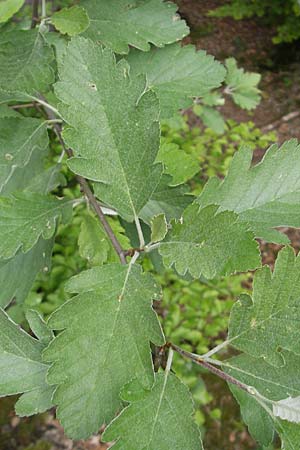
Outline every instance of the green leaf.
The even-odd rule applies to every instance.
[[[42,343],[46,345],[50,343],[50,342],[54,337],[54,336],[53,332],[49,329],[47,325],[38,311],[30,309],[28,309],[25,314],[27,320],[31,329],[37,338]]]
[[[280,367],[271,366],[262,358],[257,358],[244,354],[233,358],[225,362],[223,367],[225,372],[247,385],[253,387],[262,395],[272,401],[277,401],[285,398],[289,396],[296,397],[300,395],[300,381],[299,377],[300,357],[288,351],[283,351],[282,353],[285,361],[285,365]],[[240,405],[243,418],[247,425],[252,436],[262,445],[266,446],[270,444],[273,440],[276,423],[274,424],[272,419],[265,409],[259,404],[255,398],[235,386],[231,384],[229,386]]]
[[[300,354],[300,335],[299,326],[300,320],[299,297],[300,281],[299,277],[300,263],[300,257],[296,257],[292,248],[287,247],[279,252],[273,274],[268,266],[265,266],[255,274],[253,286],[253,297],[243,296],[233,307],[231,314],[229,329],[229,342],[236,348],[253,356],[262,357],[271,364],[278,366],[283,364],[283,356],[280,347]]]
[[[115,53],[126,54],[129,50],[129,45],[144,51],[148,51],[151,43],[159,47],[180,40],[189,33],[189,29],[176,13],[177,7],[172,3],[159,0],[117,0],[112,3],[105,0],[86,0],[81,2],[82,6],[86,9],[90,18],[90,26],[86,32],[85,35],[95,41],[99,42],[112,49]]]
[[[109,441],[116,440],[117,442],[112,446],[113,450],[130,450],[137,449],[160,450],[198,450],[203,449],[200,432],[192,418],[194,411],[192,399],[187,388],[172,374],[167,375],[161,374],[157,374],[155,378],[155,383],[151,391],[145,391],[143,396],[139,395],[136,399],[132,393],[123,392],[123,400],[130,401],[130,405],[124,409],[118,417],[114,419],[105,431],[103,437],[105,441]],[[131,387],[129,385],[127,392]]]
[[[0,307],[5,308],[14,298],[17,304],[21,304],[26,298],[31,288],[37,273],[41,270],[45,273],[50,272],[52,251],[53,245],[53,239],[45,240],[40,238],[33,248],[25,254],[20,250],[13,258],[4,261],[0,261],[0,283],[1,287],[0,294]]]
[[[160,214],[158,215],[153,217],[151,221],[151,242],[158,242],[164,239],[167,233],[167,223],[166,218],[164,214]]]
[[[18,112],[4,104],[1,104],[0,107],[0,118],[13,117],[17,117],[22,118],[22,117]]]
[[[82,219],[81,227],[78,242],[80,255],[88,261],[90,265],[101,265],[108,261],[111,262],[118,262],[119,259],[101,224],[96,218],[91,215],[85,215]],[[129,239],[125,236],[124,231],[119,222],[107,219],[113,230],[115,235],[123,248],[125,249],[130,247]]]
[[[72,207],[70,203],[56,198],[40,194],[28,192],[14,194],[9,197],[0,197],[0,233],[1,237],[0,248],[0,259],[8,259],[15,255],[20,248],[26,254],[36,243],[41,235],[45,239],[50,239],[55,232],[56,225],[58,218],[62,218],[64,222],[68,220],[72,212]]]
[[[129,265],[111,264],[100,267],[96,267],[73,277],[67,286],[67,291],[79,293],[50,316],[48,324],[53,330],[63,330],[44,352],[45,360],[54,363],[48,372],[48,383],[59,385],[54,396],[54,401],[58,406],[57,414],[63,425],[67,434],[75,439],[85,438],[96,432],[103,423],[109,423],[121,406],[119,391],[124,384],[137,377],[145,388],[150,389],[153,383],[153,372],[149,341],[161,346],[164,341],[158,320],[151,306],[152,300],[159,298],[159,290],[150,274],[141,274],[141,266]]]
[[[209,280],[218,275],[227,275],[239,271],[246,271],[260,266],[260,258],[257,243],[253,240],[253,235],[248,229],[247,225],[239,221],[237,215],[228,211],[218,213],[218,206],[213,205],[202,209],[195,202],[185,210],[182,217],[178,222],[174,222],[164,241],[160,245],[159,252],[162,256],[166,267],[174,266],[177,272],[183,276],[187,271],[195,278],[199,278],[201,274]]]
[[[23,6],[24,2],[24,0],[2,0],[0,3],[0,23],[2,23],[6,22]]]
[[[153,92],[145,92],[145,80],[141,77],[129,78],[127,62],[121,61],[117,64],[111,51],[80,37],[76,37],[70,42],[60,73],[60,82],[56,84],[56,94],[63,103],[59,109],[70,126],[64,131],[64,136],[69,146],[74,149],[75,157],[68,161],[69,168],[76,173],[97,182],[94,186],[95,193],[104,202],[115,209],[126,220],[133,221],[150,197],[158,184],[162,170],[160,164],[153,165],[159,148],[159,126],[158,121],[159,111],[158,102]],[[76,65],[76,71],[72,70]]]
[[[52,66],[54,59],[54,55],[52,50],[41,33],[34,29],[32,30],[15,30],[0,34],[0,64],[1,68],[0,81],[0,88],[6,91],[20,91],[28,94],[35,95],[39,92],[45,92],[54,81],[54,72]]]
[[[210,179],[197,201],[202,206],[213,204],[221,204],[221,210],[229,210],[234,211],[239,215],[240,220],[248,223],[256,236],[268,241],[282,243],[289,243],[288,238],[272,228],[281,226],[300,227],[300,147],[296,140],[286,141],[279,149],[276,145],[271,146],[260,163],[251,168],[252,152],[249,148],[243,148],[235,154],[227,176],[223,181],[216,178]]]
[[[164,164],[164,172],[172,176],[172,181],[171,185],[174,186],[182,184],[193,177],[193,176],[199,172],[200,168],[198,160],[185,152],[184,150],[180,149],[178,145],[173,143],[163,142],[160,148],[157,156],[156,161]]]
[[[250,110],[255,108],[259,103],[261,98],[260,95],[260,91],[257,87],[258,83],[260,82],[261,76],[260,74],[251,72],[246,72],[242,69],[238,69],[236,61],[234,58],[227,58],[226,63],[227,73],[225,81],[228,87],[226,91],[227,93],[231,94],[234,101],[237,105],[244,109]]]
[[[53,393],[53,388],[47,385],[45,379],[48,366],[42,362],[41,355],[44,345],[40,342],[27,334],[14,323],[11,320],[4,311],[0,308],[0,369],[1,373],[0,388],[0,396],[23,394],[19,399],[16,405],[16,412],[20,415],[30,415],[44,411],[52,406],[51,398]]]
[[[193,97],[202,97],[212,89],[219,87],[224,80],[226,72],[224,66],[215,60],[212,56],[208,55],[203,51],[196,51],[194,46],[188,45],[183,47],[179,44],[175,44],[159,49],[153,48],[149,53],[143,53],[136,50],[131,50],[127,59],[130,65],[130,74],[145,74],[147,78],[147,88],[155,91],[159,98],[161,110],[161,118],[173,117],[177,110],[190,107],[193,103]]]
[[[34,151],[38,151],[44,153],[48,146],[48,137],[46,123],[38,119],[17,117],[0,118],[0,129],[2,130],[0,138],[0,192],[14,174],[17,168],[24,168],[29,161]]]
[[[279,434],[282,441],[282,449],[285,450],[298,450],[299,448],[300,436],[300,429],[299,424],[296,424],[281,420],[278,420],[276,424],[276,429]]]
[[[81,33],[87,29],[90,23],[89,18],[85,9],[77,5],[76,5],[69,8],[65,8],[53,14],[50,20],[57,30],[64,34],[68,34],[70,36],[74,36]]]
[[[209,106],[195,105],[193,109],[194,113],[200,117],[206,127],[210,128],[218,134],[223,134],[225,130],[225,122],[222,116],[219,111]]]
[[[171,177],[167,175],[163,175],[159,184],[149,200],[140,213],[139,216],[144,222],[150,225],[151,220],[154,216],[164,213],[168,222],[172,219],[181,217],[183,211],[194,199],[193,195],[188,195],[189,191],[188,187],[186,185],[173,187],[169,186],[172,181]]]

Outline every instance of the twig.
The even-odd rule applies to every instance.
[[[79,175],[75,175],[76,180],[77,180],[81,187],[82,191],[86,197],[93,208],[103,227],[115,250],[118,255],[120,260],[122,264],[127,264],[126,258],[124,252],[111,227],[107,221],[105,215],[90,188],[88,183],[86,179]],[[65,145],[61,132],[61,127],[59,123],[53,123],[53,128],[64,151],[70,159],[73,155],[73,151]],[[52,110],[44,106],[47,115],[50,120],[55,120],[56,118]]]
[[[44,18],[45,18],[47,14],[46,13],[46,0],[42,0],[42,6],[41,17]]]
[[[36,24],[38,23],[39,17],[39,0],[32,0],[32,14],[31,29],[35,28]]]
[[[145,240],[143,234],[143,233],[139,219],[136,215],[135,218],[135,222],[136,228],[138,235],[140,244],[140,248],[144,248],[145,246]]]
[[[30,103],[19,104],[10,106],[8,106],[12,109],[18,109],[25,108],[34,107],[35,105],[36,104],[32,102]]]
[[[273,130],[279,126],[283,122],[285,123],[295,119],[296,118],[300,116],[300,111],[295,111],[285,115],[273,122],[264,126],[263,126],[261,130],[264,132],[268,132]]]
[[[241,389],[245,391],[250,394],[252,393],[248,386],[226,373],[214,366],[210,363],[204,360],[192,353],[188,352],[184,350],[172,343],[168,343],[167,345],[182,356],[190,359],[199,365],[205,368],[227,382],[228,382],[237,386]]]

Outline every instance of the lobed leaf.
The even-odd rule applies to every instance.
[[[273,274],[268,266],[265,266],[255,274],[253,285],[253,296],[244,295],[232,308],[229,327],[229,342],[236,348],[256,357],[262,357],[271,364],[279,366],[284,364],[283,355],[280,349],[286,349],[299,355],[300,341],[299,325],[300,321],[299,295],[300,283],[299,275],[300,265],[300,257],[296,257],[292,248],[287,247],[279,252]]]
[[[85,9],[77,5],[75,5],[69,8],[64,8],[54,13],[51,18],[51,22],[55,27],[58,30],[63,34],[67,34],[70,36],[74,36],[83,32],[87,29],[90,23],[89,18]]]
[[[254,109],[259,103],[261,98],[260,95],[260,91],[257,87],[261,79],[261,75],[257,73],[249,72],[244,72],[244,70],[237,67],[236,59],[232,58],[227,58],[226,63],[227,73],[225,81],[229,88],[228,93],[230,93],[235,103],[242,108],[249,110]]]
[[[279,149],[276,145],[271,146],[260,163],[251,168],[252,152],[249,148],[243,148],[236,153],[234,157],[228,173],[223,181],[216,178],[210,179],[197,201],[202,207],[212,204],[220,204],[220,210],[230,210],[236,212],[239,216],[240,220],[248,223],[256,236],[268,241],[282,243],[288,243],[289,239],[273,228],[281,226],[300,227],[300,147],[296,140],[286,141]]]
[[[1,237],[0,248],[0,259],[8,259],[14,256],[20,248],[25,253],[29,251],[37,242],[40,236],[46,239],[50,239],[55,232],[56,225],[58,218],[62,218],[63,221],[67,221],[71,215],[72,209],[70,202],[41,194],[27,192],[13,194],[9,197],[0,197],[0,233]]]
[[[0,118],[0,127],[1,131],[0,142],[0,156],[1,160],[0,167],[0,193],[13,175],[14,176],[17,168],[24,168],[29,162],[34,151],[44,153],[48,147],[48,137],[46,125],[46,122],[38,119],[30,118],[25,118],[21,117],[12,117]]]
[[[159,290],[152,277],[148,274],[143,275],[140,266],[130,265],[110,264],[102,267],[96,267],[71,278],[66,290],[79,293],[53,313],[49,320],[48,324],[52,330],[63,330],[44,352],[44,360],[53,363],[48,374],[48,383],[59,384],[54,396],[54,401],[58,406],[57,414],[63,425],[67,434],[75,439],[85,438],[98,430],[101,425],[110,421],[122,406],[119,394],[121,387],[137,376],[144,388],[151,389],[154,379],[149,341],[161,346],[164,341],[159,323],[155,314],[151,307],[152,300],[159,297]]]
[[[172,374],[156,374],[154,387],[149,391],[144,391],[143,396],[139,395],[136,397],[132,389],[136,383],[132,383],[123,390],[123,399],[131,403],[126,407],[116,419],[114,419],[105,431],[103,437],[105,441],[114,440],[118,441],[111,447],[115,450],[129,450],[136,449],[159,450],[199,450],[203,448],[199,429],[193,421],[192,416],[194,412],[192,399],[187,388]]]
[[[169,186],[173,179],[168,175],[164,174],[161,179],[156,189],[146,204],[139,213],[139,217],[146,223],[150,225],[151,219],[155,216],[161,214],[165,214],[167,222],[174,218],[179,219],[181,216],[184,210],[195,198],[189,194],[188,187],[184,185],[178,186]]]
[[[219,207],[214,205],[202,209],[194,202],[184,212],[182,218],[178,222],[174,222],[164,241],[160,244],[159,253],[163,256],[164,264],[168,267],[173,266],[179,274],[183,275],[188,271],[194,278],[198,278],[202,275],[208,279],[211,279],[218,275],[226,275],[238,271],[245,271],[256,268],[260,265],[259,251],[253,235],[248,229],[247,225],[239,221],[237,215],[228,211],[218,213]]]
[[[116,0],[112,3],[105,0],[85,0],[80,3],[87,11],[90,18],[90,25],[85,35],[96,42],[99,42],[112,49],[115,53],[126,54],[129,50],[129,45],[144,51],[150,50],[149,42],[159,47],[180,40],[188,34],[189,30],[184,21],[179,18],[176,14],[177,7],[173,3],[160,0]]]
[[[41,355],[44,345],[26,333],[15,324],[11,320],[4,311],[0,308],[0,371],[1,375],[0,384],[0,396],[22,394],[16,404],[16,412],[20,415],[30,415],[45,411],[52,406],[52,400],[53,388],[47,385],[45,379],[48,366],[42,362]]]
[[[50,271],[52,250],[53,246],[53,238],[45,240],[41,237],[31,250],[24,254],[22,251],[18,251],[14,257],[4,261],[0,261],[0,283],[1,287],[0,294],[0,307],[4,308],[9,305],[13,299],[19,304],[23,303],[27,296],[38,272],[42,271],[47,274]]]
[[[300,357],[288,351],[282,350],[285,366],[276,367],[268,364],[264,358],[256,358],[252,356],[244,354],[233,358],[225,362],[223,368],[225,372],[247,385],[253,387],[262,395],[268,399],[274,401],[278,401],[289,396],[298,397],[300,393],[300,381],[298,376],[300,364]],[[273,421],[271,416],[254,397],[241,390],[230,383],[229,387],[240,405],[243,419],[247,425],[252,436],[263,446],[267,447],[273,440],[276,428],[279,423]]]
[[[169,174],[172,178],[172,182],[170,183],[173,187],[184,183],[195,176],[200,170],[199,164],[198,160],[187,153],[183,150],[179,148],[178,144],[164,142],[160,147],[156,160],[156,161],[164,164],[164,173]]]
[[[0,38],[0,64],[1,68],[0,79],[0,88],[5,91],[20,91],[17,97],[22,97],[21,92],[26,98],[25,94],[36,95],[40,92],[46,92],[54,81],[54,72],[52,66],[54,62],[54,55],[52,50],[46,42],[44,36],[36,29],[31,30],[16,30],[1,33]],[[17,95],[9,94],[13,97]]]
[[[160,49],[153,48],[150,52],[144,53],[134,49],[130,51],[127,59],[130,65],[130,75],[145,74],[147,79],[147,89],[152,89],[157,95],[160,101],[161,114],[161,118],[165,118],[172,117],[178,110],[190,107],[193,103],[193,97],[201,97],[205,95],[213,89],[219,87],[224,80],[226,72],[224,66],[204,51],[196,51],[195,47],[191,45],[187,45],[183,47],[179,44],[173,44]]]
[[[158,102],[153,92],[145,92],[145,81],[143,77],[129,77],[127,64],[122,60],[117,64],[111,50],[105,49],[89,40],[80,37],[72,38],[65,55],[64,64],[59,70],[60,81],[56,85],[56,94],[63,103],[59,109],[70,126],[64,132],[64,136],[69,146],[74,149],[75,156],[67,162],[72,171],[94,181],[94,189],[97,196],[104,202],[115,209],[126,221],[133,221],[147,202],[158,185],[162,170],[160,164],[154,164],[159,147],[159,128],[158,119],[159,113]],[[76,65],[77,71],[73,70]]]

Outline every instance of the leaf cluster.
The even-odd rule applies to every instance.
[[[203,448],[201,434],[193,420],[194,406],[188,390],[172,371],[173,351],[188,357],[241,389],[247,405],[244,415],[250,430],[257,430],[259,416],[268,424],[265,435],[252,432],[261,444],[271,443],[275,430],[281,435],[283,448],[295,449],[298,441],[299,399],[296,374],[299,342],[298,309],[299,259],[288,245],[281,251],[273,275],[268,267],[261,268],[261,256],[257,239],[288,244],[288,240],[278,227],[299,227],[299,145],[295,140],[271,146],[260,163],[251,166],[252,150],[245,147],[236,152],[225,179],[210,178],[200,195],[193,195],[185,182],[194,177],[198,170],[192,156],[186,153],[181,168],[172,159],[172,153],[179,160],[181,150],[161,140],[160,122],[195,104],[215,107],[221,101],[216,90],[226,81],[226,92],[242,107],[250,109],[259,102],[258,75],[246,73],[230,58],[225,67],[211,56],[190,46],[180,46],[179,41],[188,34],[188,27],[178,15],[175,4],[156,0],[124,1],[85,0],[43,19],[38,27],[19,29],[4,28],[0,38],[0,101],[1,107],[0,170],[0,277],[2,281],[0,320],[0,359],[3,375],[0,386],[0,396],[22,394],[15,408],[20,415],[31,415],[54,406],[67,434],[74,439],[86,438],[106,423],[105,440],[114,442],[114,449],[165,450],[170,448],[195,450]],[[143,262],[150,259],[156,273],[163,267],[172,269],[182,277],[209,280],[256,269],[253,296],[242,295],[232,309],[227,340],[205,355],[197,356],[167,341],[154,308],[161,298],[161,289],[155,277],[143,269]],[[36,311],[27,309],[25,315],[32,334],[21,330],[4,311],[12,304],[22,304],[38,272],[49,273],[54,240],[59,227],[68,225],[74,216],[79,227],[78,254],[87,261],[86,267],[73,263],[80,272],[68,280],[64,287],[70,298],[53,311],[46,323]],[[232,346],[241,353],[232,361],[219,361],[210,357],[226,346]],[[56,163],[49,164],[49,138],[55,133],[62,151]],[[63,188],[66,170],[68,183],[79,183],[84,196],[76,199]],[[15,11],[10,1],[3,17],[7,20]],[[244,379],[243,360],[250,362],[251,370]],[[280,389],[271,386],[276,377]],[[253,417],[250,412],[258,409],[259,413]]]

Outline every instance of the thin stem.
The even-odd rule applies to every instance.
[[[144,248],[145,246],[145,240],[143,234],[143,233],[139,219],[136,215],[135,217],[135,223],[139,239],[140,244],[140,248]]]
[[[225,340],[227,341],[223,341],[223,342],[212,349],[205,354],[201,355],[199,355],[199,357],[206,360],[207,359],[211,356],[215,354],[225,347],[229,344],[229,341]]]
[[[45,107],[47,110],[51,110],[54,114],[62,118],[62,117],[59,112],[56,108],[49,104],[43,99],[37,97],[31,96],[30,97],[38,103]],[[56,119],[56,117],[52,115],[50,120]]]
[[[12,109],[17,109],[26,108],[33,107],[36,105],[32,102],[30,103],[19,104],[10,106],[8,106]]]
[[[88,183],[86,179],[79,175],[75,175],[76,179],[80,185],[82,191],[88,200],[90,204],[93,208],[106,233],[112,244],[122,264],[127,264],[126,258],[124,252],[111,227],[107,221],[105,215],[90,188]],[[63,149],[69,158],[73,156],[73,151],[65,145],[61,132],[61,125],[58,123],[53,123],[53,127],[60,143]],[[48,108],[48,105],[42,100],[43,103],[45,108],[45,111],[49,119],[50,120],[54,120],[55,116],[52,109]]]
[[[50,119],[52,120],[47,120],[46,123],[49,124],[53,124],[60,123],[60,124],[64,122],[60,119]]]
[[[47,14],[46,11],[46,0],[42,0],[42,5],[41,14],[42,18],[45,18]]]
[[[57,162],[58,162],[59,165],[62,161],[65,155],[65,150],[63,149],[61,153]]]
[[[161,243],[159,241],[158,243],[150,244],[145,247],[145,252],[147,253],[152,251],[160,247]]]
[[[174,352],[172,348],[173,347],[170,347],[168,357],[166,366],[165,370],[165,374],[167,377],[171,369],[173,358]]]
[[[32,0],[32,14],[31,29],[35,28],[36,24],[38,23],[39,17],[39,0]]]
[[[175,345],[176,344],[169,343],[168,345],[175,351],[180,354],[180,355],[190,359],[197,364],[205,368],[216,375],[220,378],[228,382],[237,386],[248,393],[250,393],[249,388],[246,384],[242,383],[238,380],[226,373],[214,366],[210,363],[200,358],[199,356],[192,353],[186,351]]]

